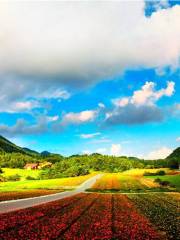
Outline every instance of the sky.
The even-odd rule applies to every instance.
[[[140,0],[138,1],[45,1],[0,1],[0,134],[21,146],[30,148],[41,152],[45,150],[67,156],[74,154],[90,154],[94,152],[111,155],[120,156],[124,155],[140,157],[146,159],[155,159],[164,158],[180,145],[180,100],[179,96],[180,88],[179,80],[180,74],[180,1],[146,1]]]

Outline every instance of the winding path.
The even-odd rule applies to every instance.
[[[17,210],[35,206],[45,203],[57,200],[75,195],[75,194],[83,192],[87,189],[91,187],[96,181],[96,180],[100,178],[104,174],[98,174],[87,180],[74,190],[70,191],[43,196],[30,198],[16,200],[12,200],[0,202],[0,214],[10,212]]]

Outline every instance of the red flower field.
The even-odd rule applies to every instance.
[[[95,193],[91,194],[82,193],[72,197],[41,205],[40,206],[14,212],[0,215],[0,239],[4,240],[21,239],[27,240],[28,239],[69,239],[79,240],[88,239],[111,239],[134,240],[168,239],[166,233],[159,232],[159,231],[153,224],[152,218],[147,218],[148,203],[144,204],[145,210],[145,216],[143,213],[143,207],[137,204],[141,205],[143,197],[132,197],[131,200],[125,195],[117,194],[99,194]],[[168,204],[170,204],[170,196],[167,196]],[[164,204],[163,199],[159,199],[160,204]],[[139,198],[141,201],[137,202]]]

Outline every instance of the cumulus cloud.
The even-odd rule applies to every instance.
[[[0,112],[21,112],[26,111],[26,112],[34,108],[41,107],[43,107],[42,101],[45,99],[55,99],[59,101],[64,100],[65,100],[71,97],[70,93],[68,91],[57,85],[57,82],[43,80],[42,82],[36,79],[30,80],[28,77],[28,79],[20,77],[14,77],[11,75],[2,75],[0,72],[0,82],[1,86],[0,91]]]
[[[10,137],[8,136],[22,135],[26,135],[39,134],[43,133],[47,131],[47,125],[44,121],[40,121],[37,123],[32,125],[28,125],[28,124],[25,120],[21,119],[18,119],[15,125],[11,126],[9,126],[4,124],[0,125],[0,134],[4,135]]]
[[[26,101],[21,101],[13,102],[8,106],[10,107],[6,108],[6,112],[27,112],[33,109],[41,107],[41,105],[39,101],[35,100],[28,100]]]
[[[42,116],[37,119],[36,123],[32,124],[30,124],[26,121],[23,119],[18,119],[14,125],[10,126],[3,124],[0,125],[0,134],[9,137],[13,137],[19,135],[35,135],[44,133],[50,131],[49,126],[50,123],[55,122],[58,120],[58,116]]]
[[[107,149],[105,148],[99,148],[95,150],[95,153],[105,154],[107,151]]]
[[[122,148],[120,144],[113,144],[111,145],[110,154],[114,156],[119,156],[121,153]]]
[[[117,106],[123,107],[129,104],[129,103],[137,106],[146,105],[152,106],[157,101],[162,97],[165,96],[169,96],[169,97],[174,93],[174,89],[175,83],[171,81],[167,82],[167,87],[156,91],[155,88],[156,84],[153,82],[146,82],[142,87],[140,90],[134,91],[132,97],[126,97],[118,99],[113,100],[114,104]]]
[[[180,49],[180,33],[179,29],[180,15],[180,6],[177,5],[166,9],[159,9],[147,18],[144,13],[145,2],[141,0],[129,3],[128,1],[106,2],[97,2],[92,1],[84,2],[22,2],[1,2],[0,5],[0,74],[1,74],[0,81],[1,86],[0,95],[10,102],[14,97],[22,98],[27,97],[29,93],[36,92],[45,96],[59,96],[63,93],[58,91],[53,93],[49,90],[52,85],[59,89],[63,86],[83,87],[94,84],[103,79],[120,73],[128,69],[136,69],[140,67],[149,68],[162,68],[165,66],[177,67],[179,65]]]
[[[157,107],[153,106],[140,106],[138,107],[131,104],[129,104],[129,105],[123,108],[117,108],[110,113],[112,114],[109,114],[105,121],[106,124],[111,125],[125,124],[129,125],[138,124],[142,124],[150,122],[159,122],[163,120],[164,118],[163,112]]]
[[[164,118],[164,114],[162,110],[156,104],[157,101],[164,96],[166,96],[170,97],[174,93],[174,89],[175,83],[171,81],[170,81],[168,82],[167,83],[167,87],[159,90],[155,90],[155,83],[153,82],[146,82],[142,87],[140,90],[135,90],[131,97],[126,97],[114,99],[112,101],[114,105],[114,107],[111,111],[107,111],[105,123],[108,124],[112,125],[125,124],[140,124],[150,122],[159,122],[163,120]]]
[[[61,122],[61,125],[64,126],[71,124],[79,125],[80,124],[93,121],[97,115],[97,111],[95,110],[84,110],[86,111],[82,111],[77,113],[71,112],[64,115]]]
[[[84,134],[80,134],[80,137],[84,139],[88,139],[93,138],[100,135],[102,133],[99,132],[95,132],[97,133]]]
[[[167,147],[162,147],[160,148],[155,150],[149,153],[145,158],[146,159],[154,160],[159,159],[163,159],[170,155],[171,154],[173,150]]]

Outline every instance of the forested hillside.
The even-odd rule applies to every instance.
[[[179,152],[180,148],[178,148],[169,156],[165,159],[155,160],[144,160],[133,157],[119,156],[120,157],[114,156],[103,155],[96,153],[88,155],[74,155],[67,157],[65,157],[59,154],[53,154],[45,151],[41,154],[35,151],[26,148],[22,148],[17,146],[6,139],[0,136],[0,150],[1,148],[0,157],[0,167],[17,168],[23,168],[28,163],[37,163],[48,162],[52,163],[52,167],[45,169],[42,173],[42,178],[53,178],[71,176],[76,176],[83,175],[87,174],[92,171],[115,172],[119,172],[134,168],[154,168],[169,167],[175,169],[179,168],[180,156]]]
[[[16,152],[14,153],[22,153],[26,154],[26,151],[20,147],[17,146],[5,138],[1,136],[0,137],[0,152],[12,153]]]

